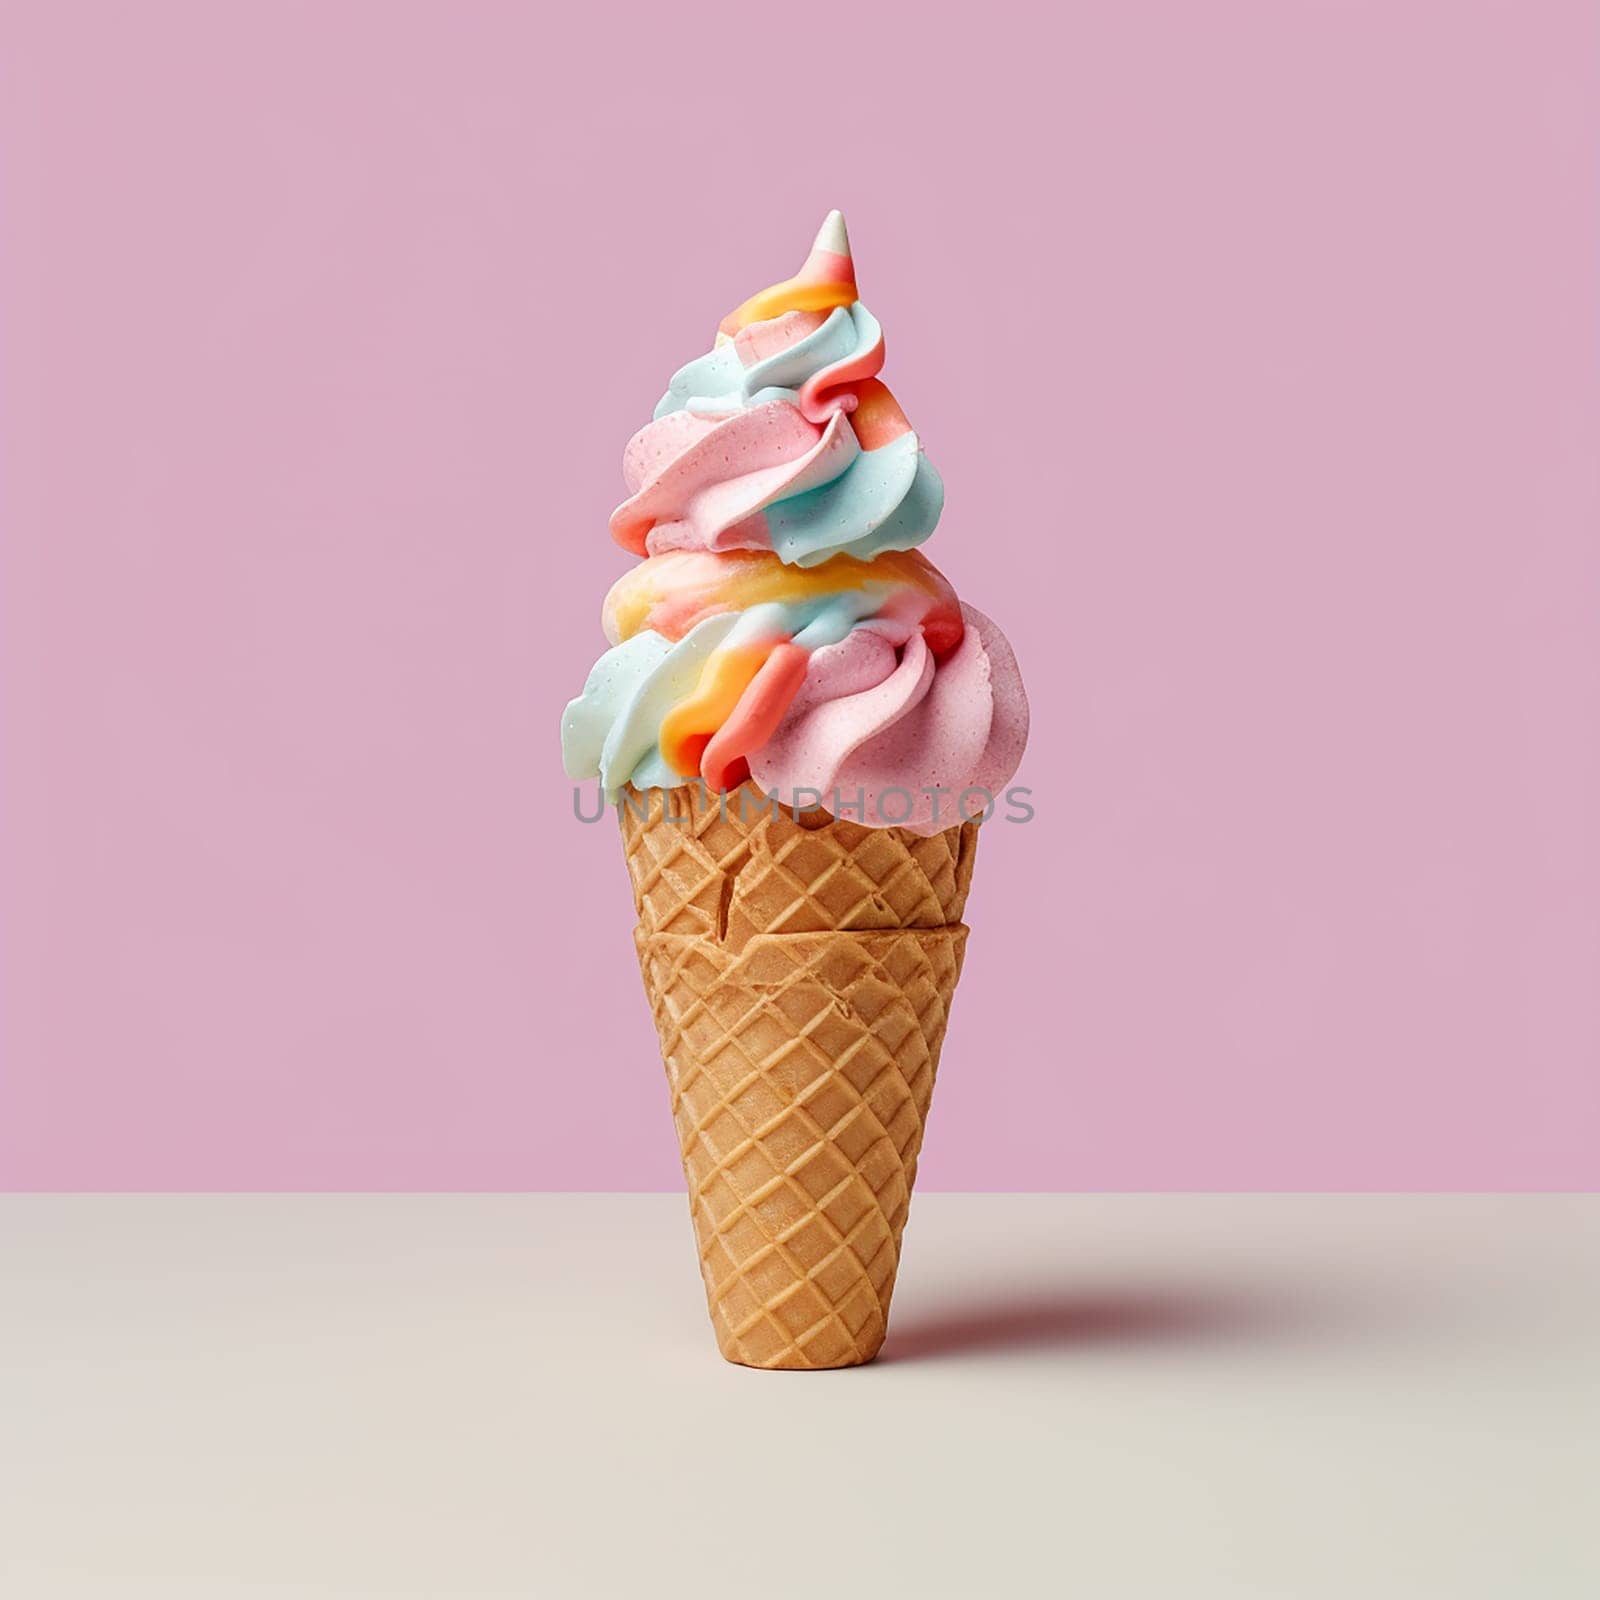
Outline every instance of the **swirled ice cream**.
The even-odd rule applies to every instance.
[[[602,620],[610,646],[562,717],[563,757],[571,778],[599,778],[609,800],[625,786],[666,789],[697,780],[723,791],[749,778],[781,804],[820,805],[866,823],[932,834],[973,813],[972,790],[996,797],[1015,775],[1027,734],[1028,706],[1015,659],[1000,629],[957,597],[945,577],[916,550],[939,522],[945,490],[899,405],[880,379],[885,346],[878,322],[859,300],[843,217],[830,213],[800,273],[753,296],[723,320],[713,349],[675,373],[651,420],[623,452],[628,497],[610,518],[613,538],[642,559],[607,595]]]

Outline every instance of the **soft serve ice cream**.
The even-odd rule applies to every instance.
[[[780,804],[820,805],[858,821],[932,835],[984,807],[971,791],[998,797],[1017,769],[1027,734],[1028,706],[1013,652],[991,620],[958,600],[946,578],[917,550],[938,525],[945,491],[902,410],[878,375],[885,361],[882,329],[858,297],[843,217],[832,212],[799,274],[753,296],[723,320],[713,350],[676,372],[653,416],[623,453],[628,498],[611,516],[612,537],[642,559],[607,595],[602,622],[611,644],[562,718],[563,753],[569,777],[599,779],[607,795],[700,782],[723,791],[749,779]]]

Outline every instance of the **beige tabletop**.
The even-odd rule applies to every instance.
[[[878,1364],[835,1374],[758,1373],[723,1364],[705,1322],[685,1206],[680,1196],[517,1196],[11,1197],[0,1201],[0,1593],[15,1600],[582,1596],[1121,1596],[1587,1600],[1600,1593],[1600,1199],[1588,1197],[918,1196],[887,1346]]]

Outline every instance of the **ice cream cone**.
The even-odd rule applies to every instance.
[[[713,348],[675,370],[652,415],[623,451],[628,496],[611,516],[611,535],[640,561],[608,594],[601,619],[609,645],[562,716],[563,763],[573,780],[595,779],[619,811],[638,917],[635,943],[665,1062],[713,1326],[727,1360],[763,1368],[831,1368],[870,1361],[882,1344],[937,1064],[968,931],[962,923],[978,833],[955,812],[976,794],[990,809],[1015,774],[1027,736],[1027,697],[1010,643],[921,552],[944,508],[944,485],[883,379],[884,334],[860,297],[844,218],[831,212],[798,273],[746,299],[722,323]],[[778,803],[807,796],[827,807],[798,815]]]
[[[814,1369],[855,1365],[872,1359],[882,1344],[949,1005],[959,976],[967,931],[961,920],[975,855],[977,823],[962,824],[931,836],[775,808],[749,784],[724,797],[696,787],[624,793],[619,811],[638,917],[635,941],[667,1073],[711,1318],[722,1353],[729,1361],[764,1368]]]

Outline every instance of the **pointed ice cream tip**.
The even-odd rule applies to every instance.
[[[845,221],[842,212],[836,209],[829,212],[818,232],[812,247],[813,253],[823,251],[849,258],[851,253]]]
[[[827,216],[818,232],[805,262],[793,282],[811,283],[854,284],[853,263],[844,218],[840,210],[833,210]]]
[[[853,265],[844,218],[840,210],[829,211],[800,270],[794,276],[756,294],[723,320],[720,331],[729,337],[752,322],[770,319],[793,310],[825,311],[853,303],[857,298]]]

